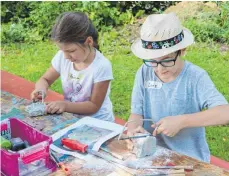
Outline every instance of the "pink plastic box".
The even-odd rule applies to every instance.
[[[36,175],[46,175],[56,170],[56,164],[50,159],[49,152],[49,147],[52,142],[52,138],[48,136],[33,128],[29,125],[16,118],[11,118],[1,122],[1,135],[5,134],[8,135],[4,137],[12,137],[10,138],[20,137],[23,141],[26,140],[31,146],[17,152],[10,151],[4,150],[6,149],[1,149],[1,172],[7,176]]]

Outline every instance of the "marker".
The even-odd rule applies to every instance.
[[[58,168],[60,168],[64,171],[67,176],[70,175],[69,169],[64,165],[64,163],[59,161],[59,160],[51,150],[50,149],[50,153],[51,157],[56,164],[57,164]]]

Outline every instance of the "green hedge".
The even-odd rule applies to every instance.
[[[73,2],[75,1],[67,2],[60,1],[46,2],[31,2],[27,1],[17,2],[6,1],[2,2],[1,11],[2,26],[1,35],[1,40],[3,44],[17,42],[28,42],[33,43],[35,42],[49,39],[51,28],[54,23],[57,16],[61,13],[67,11],[81,11],[87,13],[94,24],[99,31],[109,31],[114,27],[115,27],[127,24],[132,24],[136,18],[153,13],[163,13],[164,10],[172,5],[176,5],[178,8],[176,13],[181,16],[186,16],[183,24],[193,32],[198,42],[206,42],[210,40],[229,44],[229,2],[217,2],[217,9],[219,9],[219,13],[217,13],[211,8],[206,5],[208,3],[193,2],[189,2],[190,6],[189,10],[193,8],[197,11],[194,16],[186,12],[187,8],[179,7],[179,5],[186,2],[181,2],[177,4],[177,2],[159,1],[119,1],[102,1],[98,2],[94,1],[81,1]],[[193,5],[197,3],[196,7]],[[176,8],[171,10],[176,10]]]
[[[114,26],[133,23],[135,18],[140,16],[145,13],[152,13],[156,11],[159,12],[170,5],[176,2],[131,2],[115,2],[111,1],[111,2],[102,1],[98,2],[94,1],[92,2],[88,1],[66,2],[61,1],[61,2],[56,1],[54,2],[12,2],[8,1],[6,2],[2,2],[1,15],[3,26],[1,33],[2,39],[2,43],[19,42],[34,42],[48,39],[50,34],[51,28],[53,25],[57,16],[63,12],[70,11],[81,11],[87,13],[90,19],[91,19],[98,30],[107,31],[111,30]]]
[[[205,42],[212,41],[212,40],[217,42],[229,44],[229,2],[190,2],[184,1],[174,6],[172,6],[165,10],[165,13],[174,12],[176,13],[181,20],[183,25],[187,28],[191,30],[195,37],[195,40],[199,42]]]

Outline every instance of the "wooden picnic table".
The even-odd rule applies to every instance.
[[[32,83],[21,78],[8,73],[1,71],[2,83],[1,88],[2,92],[1,97],[1,105],[2,109],[1,113],[2,117],[6,118],[9,116],[15,116],[30,124],[31,125],[49,135],[51,135],[57,131],[67,126],[76,122],[80,117],[80,116],[69,114],[71,113],[64,113],[60,115],[53,115],[37,117],[32,119],[26,113],[24,109],[26,105],[30,104],[29,96],[34,87],[34,83]],[[211,164],[206,163],[195,159],[161,147],[157,147],[157,151],[150,161],[155,166],[159,165],[163,166],[169,163],[172,163],[178,166],[181,165],[193,165],[195,169],[191,172],[185,172],[178,174],[169,174],[172,175],[180,175],[211,176],[219,176],[224,175],[229,176],[229,172],[224,169]],[[105,161],[99,158],[95,157],[93,159],[89,164],[83,160],[77,158],[71,157],[67,157],[66,165],[70,168],[71,175],[100,175],[98,176],[107,175],[134,175],[134,173],[139,174],[145,173],[140,170],[126,169],[122,169],[118,166],[111,163]],[[118,141],[114,139],[114,140],[109,141],[107,147],[112,151],[112,155],[120,156],[126,159],[133,157],[133,156],[127,148],[125,141]],[[62,100],[64,98],[56,93],[49,90],[46,101],[58,100]],[[152,173],[149,175],[154,175],[161,172],[161,170],[152,170],[146,173]],[[59,170],[50,175],[64,175],[63,171]],[[140,162],[144,162],[147,160],[143,160]],[[119,120],[119,123],[124,122]],[[99,152],[107,153],[103,151]],[[8,75],[8,77],[3,77]]]

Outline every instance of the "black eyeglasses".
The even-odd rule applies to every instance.
[[[178,50],[175,58],[173,59],[174,58],[169,58],[161,61],[151,60],[143,60],[144,64],[149,67],[157,67],[158,65],[159,64],[160,64],[164,67],[170,67],[174,66],[178,56],[180,54],[180,50]]]

